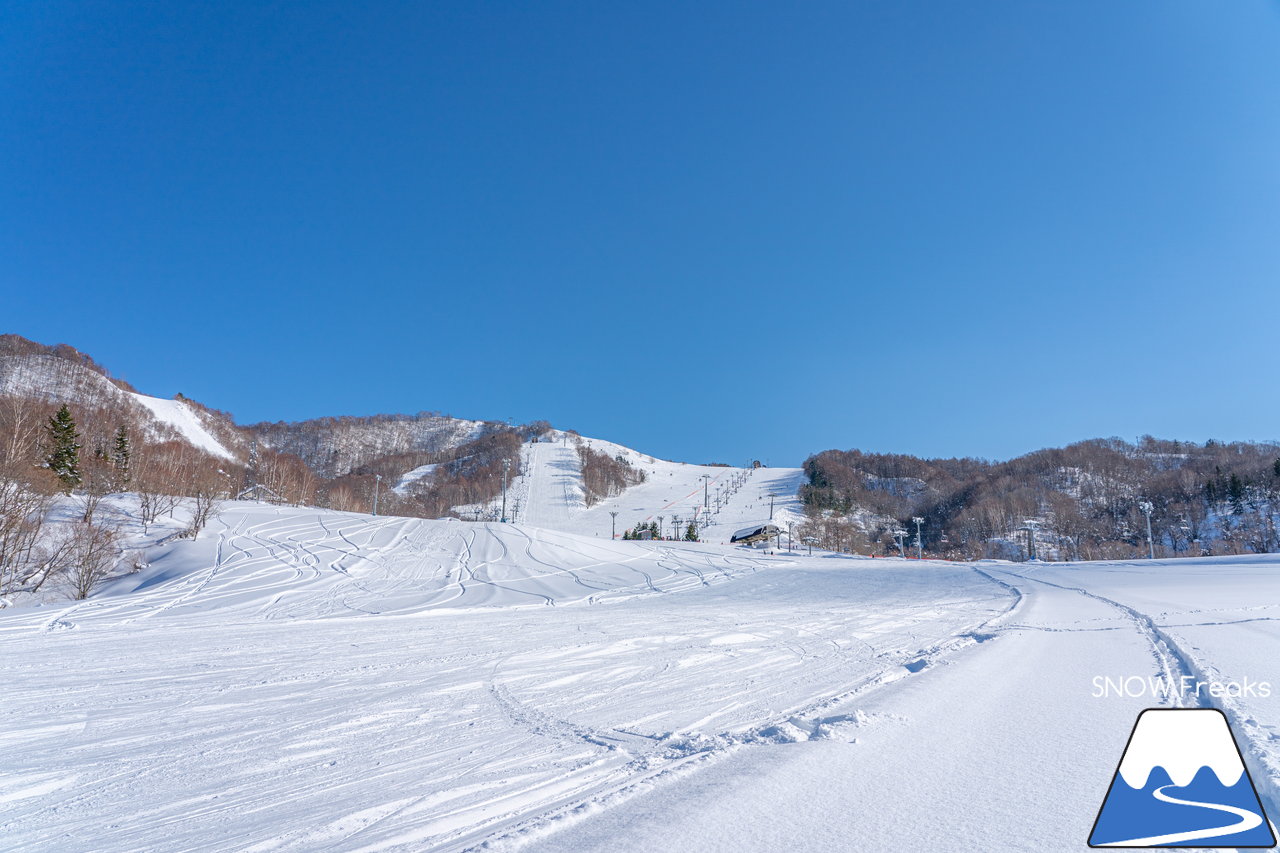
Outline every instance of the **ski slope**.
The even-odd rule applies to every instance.
[[[214,455],[227,459],[234,459],[233,454],[213,435],[202,421],[197,410],[181,399],[163,399],[130,392],[129,396],[148,410],[158,422],[173,429],[184,440],[196,447]]]
[[[1138,710],[1152,705],[1212,703],[1228,713],[1262,798],[1274,817],[1280,776],[1280,689],[1266,698],[1094,697],[1096,675],[1273,679],[1280,648],[1280,562],[1272,557],[1087,564],[954,564],[753,551],[712,543],[626,542],[529,526],[392,518],[241,503],[229,505],[200,539],[151,547],[147,566],[87,602],[0,610],[0,829],[8,851],[72,850],[615,851],[1081,850]],[[651,512],[657,493],[632,499],[631,513]]]
[[[555,440],[526,444],[522,454],[522,475],[514,480],[508,494],[508,508],[522,524],[608,539],[614,528],[611,512],[617,511],[617,535],[641,523],[661,520],[664,535],[674,536],[674,519],[679,516],[685,523],[697,512],[701,518],[705,506],[711,509],[710,521],[703,529],[702,540],[726,544],[733,532],[745,526],[770,521],[770,493],[774,494],[774,523],[785,530],[788,523],[800,524],[804,516],[796,494],[805,479],[801,468],[768,468],[752,469],[697,465],[661,460],[623,446],[598,439],[582,439],[586,446],[629,461],[634,468],[644,471],[647,480],[591,507],[585,505],[580,463],[574,440],[562,433],[553,433]],[[744,487],[729,496],[717,512],[715,500],[718,489],[725,489],[737,473],[748,476]]]
[[[970,640],[966,634],[1009,607],[1008,594],[964,567],[923,574],[914,566],[760,555],[712,544],[615,542],[518,526],[382,518],[237,503],[196,542],[174,542],[152,552],[149,567],[85,603],[0,611],[0,676],[6,690],[0,720],[0,825],[7,849],[457,850],[518,829],[548,811],[625,792],[641,782],[677,774],[747,744],[786,742],[793,717],[820,714],[825,703],[896,677]]]

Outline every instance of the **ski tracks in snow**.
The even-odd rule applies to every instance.
[[[1143,638],[1150,652],[1156,675],[1167,685],[1182,685],[1184,677],[1194,683],[1223,683],[1227,681],[1215,667],[1199,660],[1183,648],[1152,616],[1114,599],[1078,586],[1054,582],[1022,572],[1002,571],[1003,575],[1024,582],[1039,584],[1074,593],[1112,608]],[[1223,712],[1231,722],[1233,730],[1243,736],[1240,746],[1249,755],[1254,766],[1263,768],[1265,772],[1254,774],[1257,791],[1268,811],[1273,814],[1280,810],[1280,773],[1272,743],[1280,738],[1268,727],[1263,725],[1236,700],[1227,696],[1214,697],[1206,692],[1196,691],[1190,698],[1176,690],[1157,698],[1174,707],[1213,707]],[[1110,627],[1088,628],[1074,627],[1042,630],[1086,631],[1116,630]],[[1009,630],[1025,630],[1028,626],[1009,626]],[[1172,842],[1151,840],[1152,844]],[[1004,582],[992,577],[998,583]]]

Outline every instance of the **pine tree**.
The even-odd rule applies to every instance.
[[[1280,477],[1280,458],[1276,458],[1273,468],[1274,472],[1277,477]]]
[[[131,482],[131,445],[126,427],[122,425],[117,429],[111,460],[114,470],[114,479],[113,486],[115,491],[124,491]]]
[[[686,532],[684,537],[686,541],[690,541],[694,542],[698,541],[698,533],[696,524],[692,522],[687,527]]]
[[[76,425],[65,403],[50,419],[46,427],[46,432],[49,444],[49,453],[45,460],[45,466],[51,470],[62,483],[67,494],[81,483],[82,477],[79,467],[80,436],[76,431]]]
[[[1242,515],[1244,512],[1244,486],[1240,478],[1233,472],[1230,477],[1227,491],[1234,515]]]

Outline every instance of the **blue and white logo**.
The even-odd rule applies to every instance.
[[[1216,709],[1145,709],[1139,716],[1091,833],[1089,847],[1274,848],[1276,840],[1224,715]]]

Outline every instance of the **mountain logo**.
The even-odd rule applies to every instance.
[[[1150,847],[1243,848],[1273,848],[1277,842],[1224,714],[1216,709],[1179,709],[1155,708],[1142,711],[1135,724],[1089,838],[1089,847],[1140,848]]]

